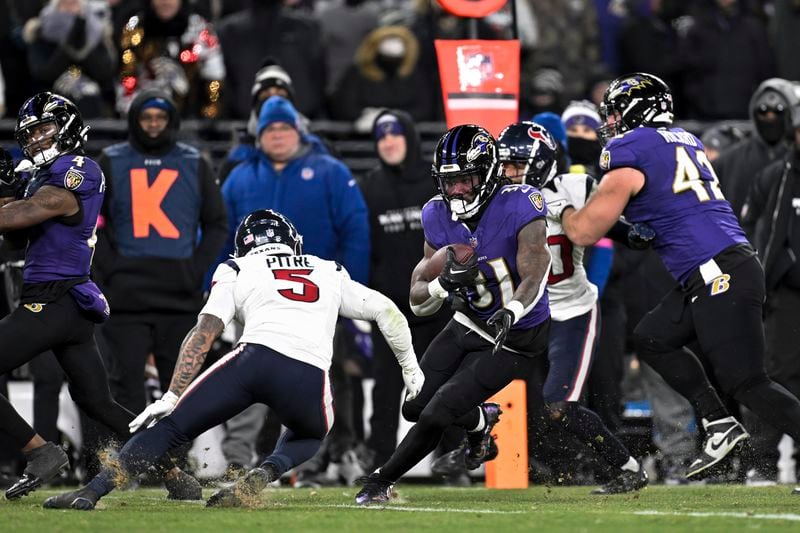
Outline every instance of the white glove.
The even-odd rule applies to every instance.
[[[408,390],[406,397],[406,400],[412,400],[417,397],[422,389],[425,379],[424,374],[419,366],[417,365],[411,368],[404,368],[402,374],[403,380]]]
[[[134,433],[143,426],[150,427],[162,418],[166,416],[174,409],[179,397],[170,391],[169,391],[160,399],[146,407],[138,416],[129,423],[129,429],[131,433]]]

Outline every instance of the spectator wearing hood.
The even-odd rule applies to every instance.
[[[144,9],[129,19],[123,28],[120,46],[121,52],[121,69],[117,89],[117,110],[124,115],[133,99],[143,90],[156,88],[166,92],[176,104],[181,116],[196,118],[218,118],[221,114],[222,88],[226,72],[219,41],[212,25],[200,15],[194,12],[186,0],[147,0]]]
[[[436,193],[430,178],[430,164],[425,161],[422,153],[419,133],[409,114],[399,110],[384,110],[375,119],[372,131],[379,163],[363,180],[362,188],[369,212],[371,241],[370,276],[369,286],[387,296],[402,310],[410,325],[416,353],[423,353],[430,341],[441,331],[447,318],[440,313],[432,316],[418,317],[411,312],[408,300],[408,281],[422,251],[424,238],[421,222],[421,208]],[[400,368],[397,364],[388,345],[373,330],[373,373],[375,384],[372,393],[373,414],[370,423],[371,433],[366,445],[375,454],[374,464],[381,465],[389,458],[396,447],[403,385]]]
[[[112,364],[110,371],[112,390],[117,401],[134,413],[145,408],[143,377],[148,353],[154,353],[162,390],[167,391],[182,339],[195,323],[203,302],[202,279],[218,255],[227,235],[227,223],[222,198],[210,164],[195,147],[176,141],[180,120],[176,106],[164,91],[151,90],[140,93],[132,103],[128,117],[129,140],[104,149],[98,161],[106,178],[106,191],[94,265],[96,278],[114,311],[102,329]]]
[[[771,78],[761,83],[750,99],[749,112],[755,131],[754,135],[731,146],[722,152],[712,165],[720,179],[720,186],[724,196],[731,204],[734,212],[741,219],[740,213],[754,178],[758,173],[772,162],[783,157],[787,150],[786,136],[791,129],[790,103],[794,89],[792,82],[778,78]]]
[[[113,83],[115,71],[114,47],[111,41],[112,29],[108,10],[86,0],[51,0],[41,11],[38,16],[27,21],[23,31],[23,38],[27,45],[28,59],[35,90],[54,90],[72,99],[79,107],[85,119],[112,115],[109,103],[113,100]]]
[[[793,118],[790,131],[791,147],[784,156],[773,162],[755,177],[742,212],[743,227],[753,238],[752,242],[757,249],[765,271],[767,294],[764,323],[767,345],[765,360],[767,373],[775,381],[796,395],[800,393],[800,325],[797,318],[800,313],[800,205],[800,97],[793,102]],[[783,433],[760,420],[751,413],[746,411],[744,420],[753,437],[752,444],[755,456],[753,468],[748,474],[748,481],[777,481],[779,452],[777,448]]]
[[[287,72],[271,58],[266,58],[262,67],[256,74],[251,91],[252,108],[245,128],[239,129],[234,132],[238,143],[230,151],[219,172],[220,183],[223,183],[235,166],[256,153],[259,149],[256,137],[259,111],[266,100],[273,96],[280,96],[286,99],[295,106],[295,92],[291,77]],[[301,130],[305,138],[314,151],[323,154],[330,154],[329,150],[320,138],[309,132],[310,121],[298,111],[298,117]]]
[[[364,115],[371,118],[367,126],[374,120],[374,112],[381,108],[388,107],[405,111],[416,121],[435,120],[435,104],[434,99],[437,95],[434,83],[419,65],[420,46],[418,40],[409,29],[402,26],[386,26],[375,29],[366,36],[357,50],[354,62],[342,77],[341,82],[331,95],[329,109],[332,118],[338,120],[355,121]]]

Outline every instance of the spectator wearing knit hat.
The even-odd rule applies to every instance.
[[[571,162],[570,172],[584,173],[599,177],[598,161],[602,148],[595,130],[601,125],[601,120],[595,105],[587,100],[571,101],[560,117],[566,131],[567,143],[567,154]]]
[[[252,105],[246,128],[237,129],[234,133],[237,143],[230,151],[219,172],[219,179],[222,184],[235,166],[246,159],[257,151],[256,133],[258,120],[258,114],[264,102],[272,96],[280,96],[287,99],[294,105],[295,92],[291,77],[273,58],[266,58],[261,69],[257,72],[250,92]],[[320,138],[310,133],[309,128],[310,121],[298,111],[298,116],[300,127],[312,149],[323,154],[328,154],[329,150]]]

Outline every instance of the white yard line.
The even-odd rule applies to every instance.
[[[317,505],[309,504],[301,506],[307,507],[326,508],[359,509],[416,512],[447,513],[487,514],[525,514],[530,511],[514,510],[506,511],[500,510],[484,509],[440,508],[397,506],[388,505],[386,506],[362,506],[350,504],[323,504]]]
[[[800,521],[800,514],[767,514],[739,512],[682,512],[668,511],[645,510],[626,513],[624,514],[631,514],[645,516],[671,516],[694,517],[708,517],[712,518],[719,517],[742,518],[747,519],[770,520]]]

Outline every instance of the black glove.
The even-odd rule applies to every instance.
[[[651,245],[656,236],[656,234],[652,227],[651,227],[645,223],[635,223],[630,226],[627,233],[628,245],[631,249],[638,250],[644,250],[650,248]]]
[[[447,256],[442,272],[438,277],[441,287],[450,292],[455,292],[463,287],[475,285],[476,279],[479,273],[476,254],[471,255],[466,263],[462,264],[456,261],[454,248],[448,246],[446,250]]]
[[[10,153],[0,147],[0,197],[15,197],[19,188],[20,181],[17,175],[14,171],[14,163]]]
[[[512,311],[506,308],[501,308],[492,315],[487,321],[487,325],[495,330],[495,345],[492,352],[492,356],[495,354],[501,349],[514,322],[514,315]]]

